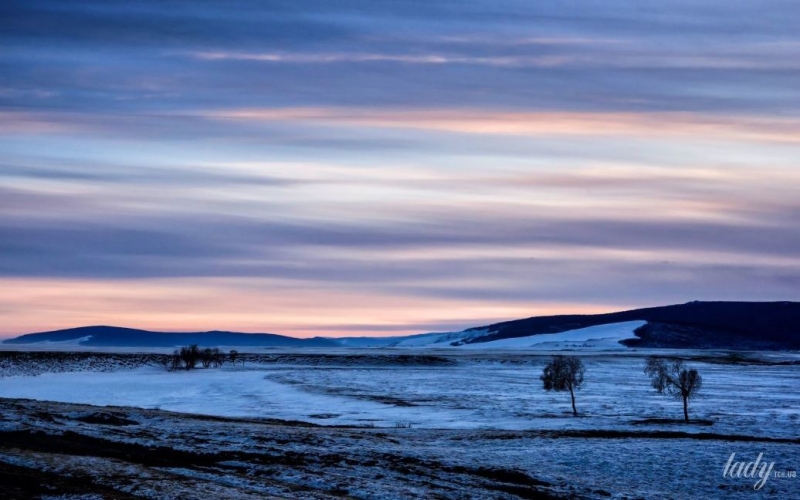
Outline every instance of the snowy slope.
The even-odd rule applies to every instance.
[[[342,347],[355,348],[367,348],[390,347],[398,342],[407,338],[406,336],[393,336],[391,337],[346,337],[342,338],[338,337],[326,337],[326,339],[336,343],[337,344]]]
[[[481,337],[487,335],[487,330],[470,330],[458,332],[435,333],[431,334],[409,337],[393,345],[396,347],[452,347],[450,343]]]
[[[385,347],[453,347],[449,344],[453,342],[485,336],[488,332],[485,330],[482,329],[478,330],[468,330],[456,332],[449,332],[429,333],[406,336],[384,337],[362,337],[340,338],[329,338],[327,339],[335,342],[344,347],[360,347],[364,348]]]
[[[502,348],[525,349],[531,348],[548,350],[569,348],[592,349],[627,349],[618,341],[635,337],[634,330],[644,325],[645,321],[626,322],[596,326],[552,334],[541,334],[480,343],[466,344],[460,348],[473,349],[493,349]]]
[[[601,325],[551,334],[540,334],[488,342],[463,343],[467,340],[480,338],[489,334],[486,329],[468,330],[457,332],[433,333],[404,337],[331,339],[339,341],[342,346],[353,347],[430,348],[487,349],[566,349],[570,348],[599,349],[627,349],[618,341],[635,337],[633,331],[646,323],[644,320]],[[459,343],[455,347],[452,343]]]

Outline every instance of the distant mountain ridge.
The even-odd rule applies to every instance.
[[[134,347],[170,347],[195,343],[202,346],[394,348],[478,346],[483,343],[515,338],[553,334],[605,325],[639,322],[645,323],[633,331],[636,338],[621,339],[621,344],[631,348],[690,348],[760,350],[800,350],[800,302],[702,302],[696,301],[683,304],[637,309],[604,314],[541,316],[509,321],[453,332],[421,334],[401,337],[299,338],[267,333],[245,333],[222,331],[193,332],[189,333],[159,332],[109,326],[92,326],[29,334],[3,341],[8,344],[25,344],[47,342],[72,342],[81,346]]]
[[[110,326],[88,326],[45,332],[28,334],[3,341],[7,344],[25,344],[45,342],[63,342],[74,341],[80,346],[115,347],[169,347],[196,344],[203,346],[216,346],[281,347],[336,347],[336,343],[320,337],[305,339],[266,333],[246,333],[222,331],[188,332],[183,333],[169,332],[161,332]]]

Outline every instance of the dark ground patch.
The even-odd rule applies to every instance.
[[[80,475],[66,475],[47,472],[0,462],[0,496],[5,500],[30,500],[44,496],[85,495],[94,494],[108,500],[131,500],[141,498],[95,483],[91,477]]]
[[[687,422],[683,419],[653,418],[647,418],[643,419],[633,420],[630,422],[634,425],[690,425],[709,426],[713,426],[715,423],[711,420],[697,419],[693,419]]]
[[[624,439],[636,438],[645,439],[684,439],[714,441],[737,442],[791,443],[800,445],[800,438],[777,438],[754,436],[719,434],[705,432],[701,433],[662,430],[646,431],[615,430],[609,429],[574,429],[572,430],[542,430],[509,432],[505,431],[487,432],[480,437],[484,439],[510,440],[528,437],[559,438]],[[684,424],[682,420],[674,421]]]
[[[118,426],[139,425],[137,421],[129,419],[123,414],[101,411],[97,411],[75,419],[85,423]]]
[[[333,427],[281,425],[275,422],[208,418],[151,410],[105,408],[0,398],[0,413],[26,420],[26,424],[14,430],[0,431],[0,481],[0,498],[25,499],[49,495],[95,494],[108,499],[140,498],[124,492],[131,491],[138,495],[149,488],[134,489],[158,476],[162,488],[164,483],[191,487],[196,481],[241,491],[241,496],[271,497],[245,485],[254,483],[287,498],[327,498],[350,497],[367,481],[373,489],[380,484],[388,491],[408,486],[428,498],[544,499],[573,498],[554,492],[551,485],[520,470],[497,467],[472,467],[416,456],[414,447],[403,447],[404,435],[389,436],[385,431]],[[237,440],[245,437],[254,443],[248,448],[226,447],[226,437]],[[332,441],[350,443],[331,450],[328,445]],[[44,464],[53,464],[62,470],[57,474]],[[239,498],[239,494],[227,494],[219,498]],[[395,453],[385,453],[386,446],[395,449]],[[69,422],[81,422],[80,426],[70,427]],[[170,441],[164,442],[165,431]],[[98,468],[95,461],[106,465]]]

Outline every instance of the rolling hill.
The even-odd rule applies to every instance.
[[[70,342],[80,346],[127,347],[169,347],[194,344],[205,346],[225,346],[272,347],[324,347],[337,346],[335,342],[322,338],[303,339],[280,335],[264,333],[245,333],[222,331],[188,332],[184,333],[166,332],[158,332],[110,326],[89,326],[83,327],[29,334],[6,340],[5,344],[25,344],[49,342]]]
[[[490,342],[506,339],[563,332],[596,326],[636,321],[647,322],[634,331],[636,338],[620,341],[629,347],[692,348],[715,348],[761,350],[773,350],[800,349],[800,302],[701,302],[697,301],[684,304],[640,309],[605,314],[544,316],[504,322],[468,329],[463,333],[480,332],[478,336],[466,336],[452,344],[459,345]]]
[[[185,333],[159,332],[109,326],[92,326],[29,334],[4,341],[9,344],[54,343],[70,343],[81,346],[154,347],[170,347],[195,343],[204,346],[400,348],[453,347],[517,347],[547,342],[549,335],[614,325],[632,325],[633,333],[613,342],[631,348],[692,348],[758,350],[800,350],[800,302],[696,302],[592,315],[571,315],[541,316],[509,321],[453,332],[431,333],[397,337],[299,338],[273,334],[214,331]],[[508,340],[542,336],[541,340],[514,342]],[[561,335],[550,338],[572,338]]]

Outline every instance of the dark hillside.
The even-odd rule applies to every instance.
[[[555,333],[592,326],[631,321],[648,321],[647,325],[636,331],[640,339],[626,341],[626,345],[633,347],[672,347],[681,348],[696,347],[750,349],[800,349],[800,302],[691,302],[685,304],[648,308],[596,315],[568,315],[535,317],[499,323],[470,330],[486,329],[490,333],[485,336],[468,340],[467,343],[476,343],[548,333]]]

